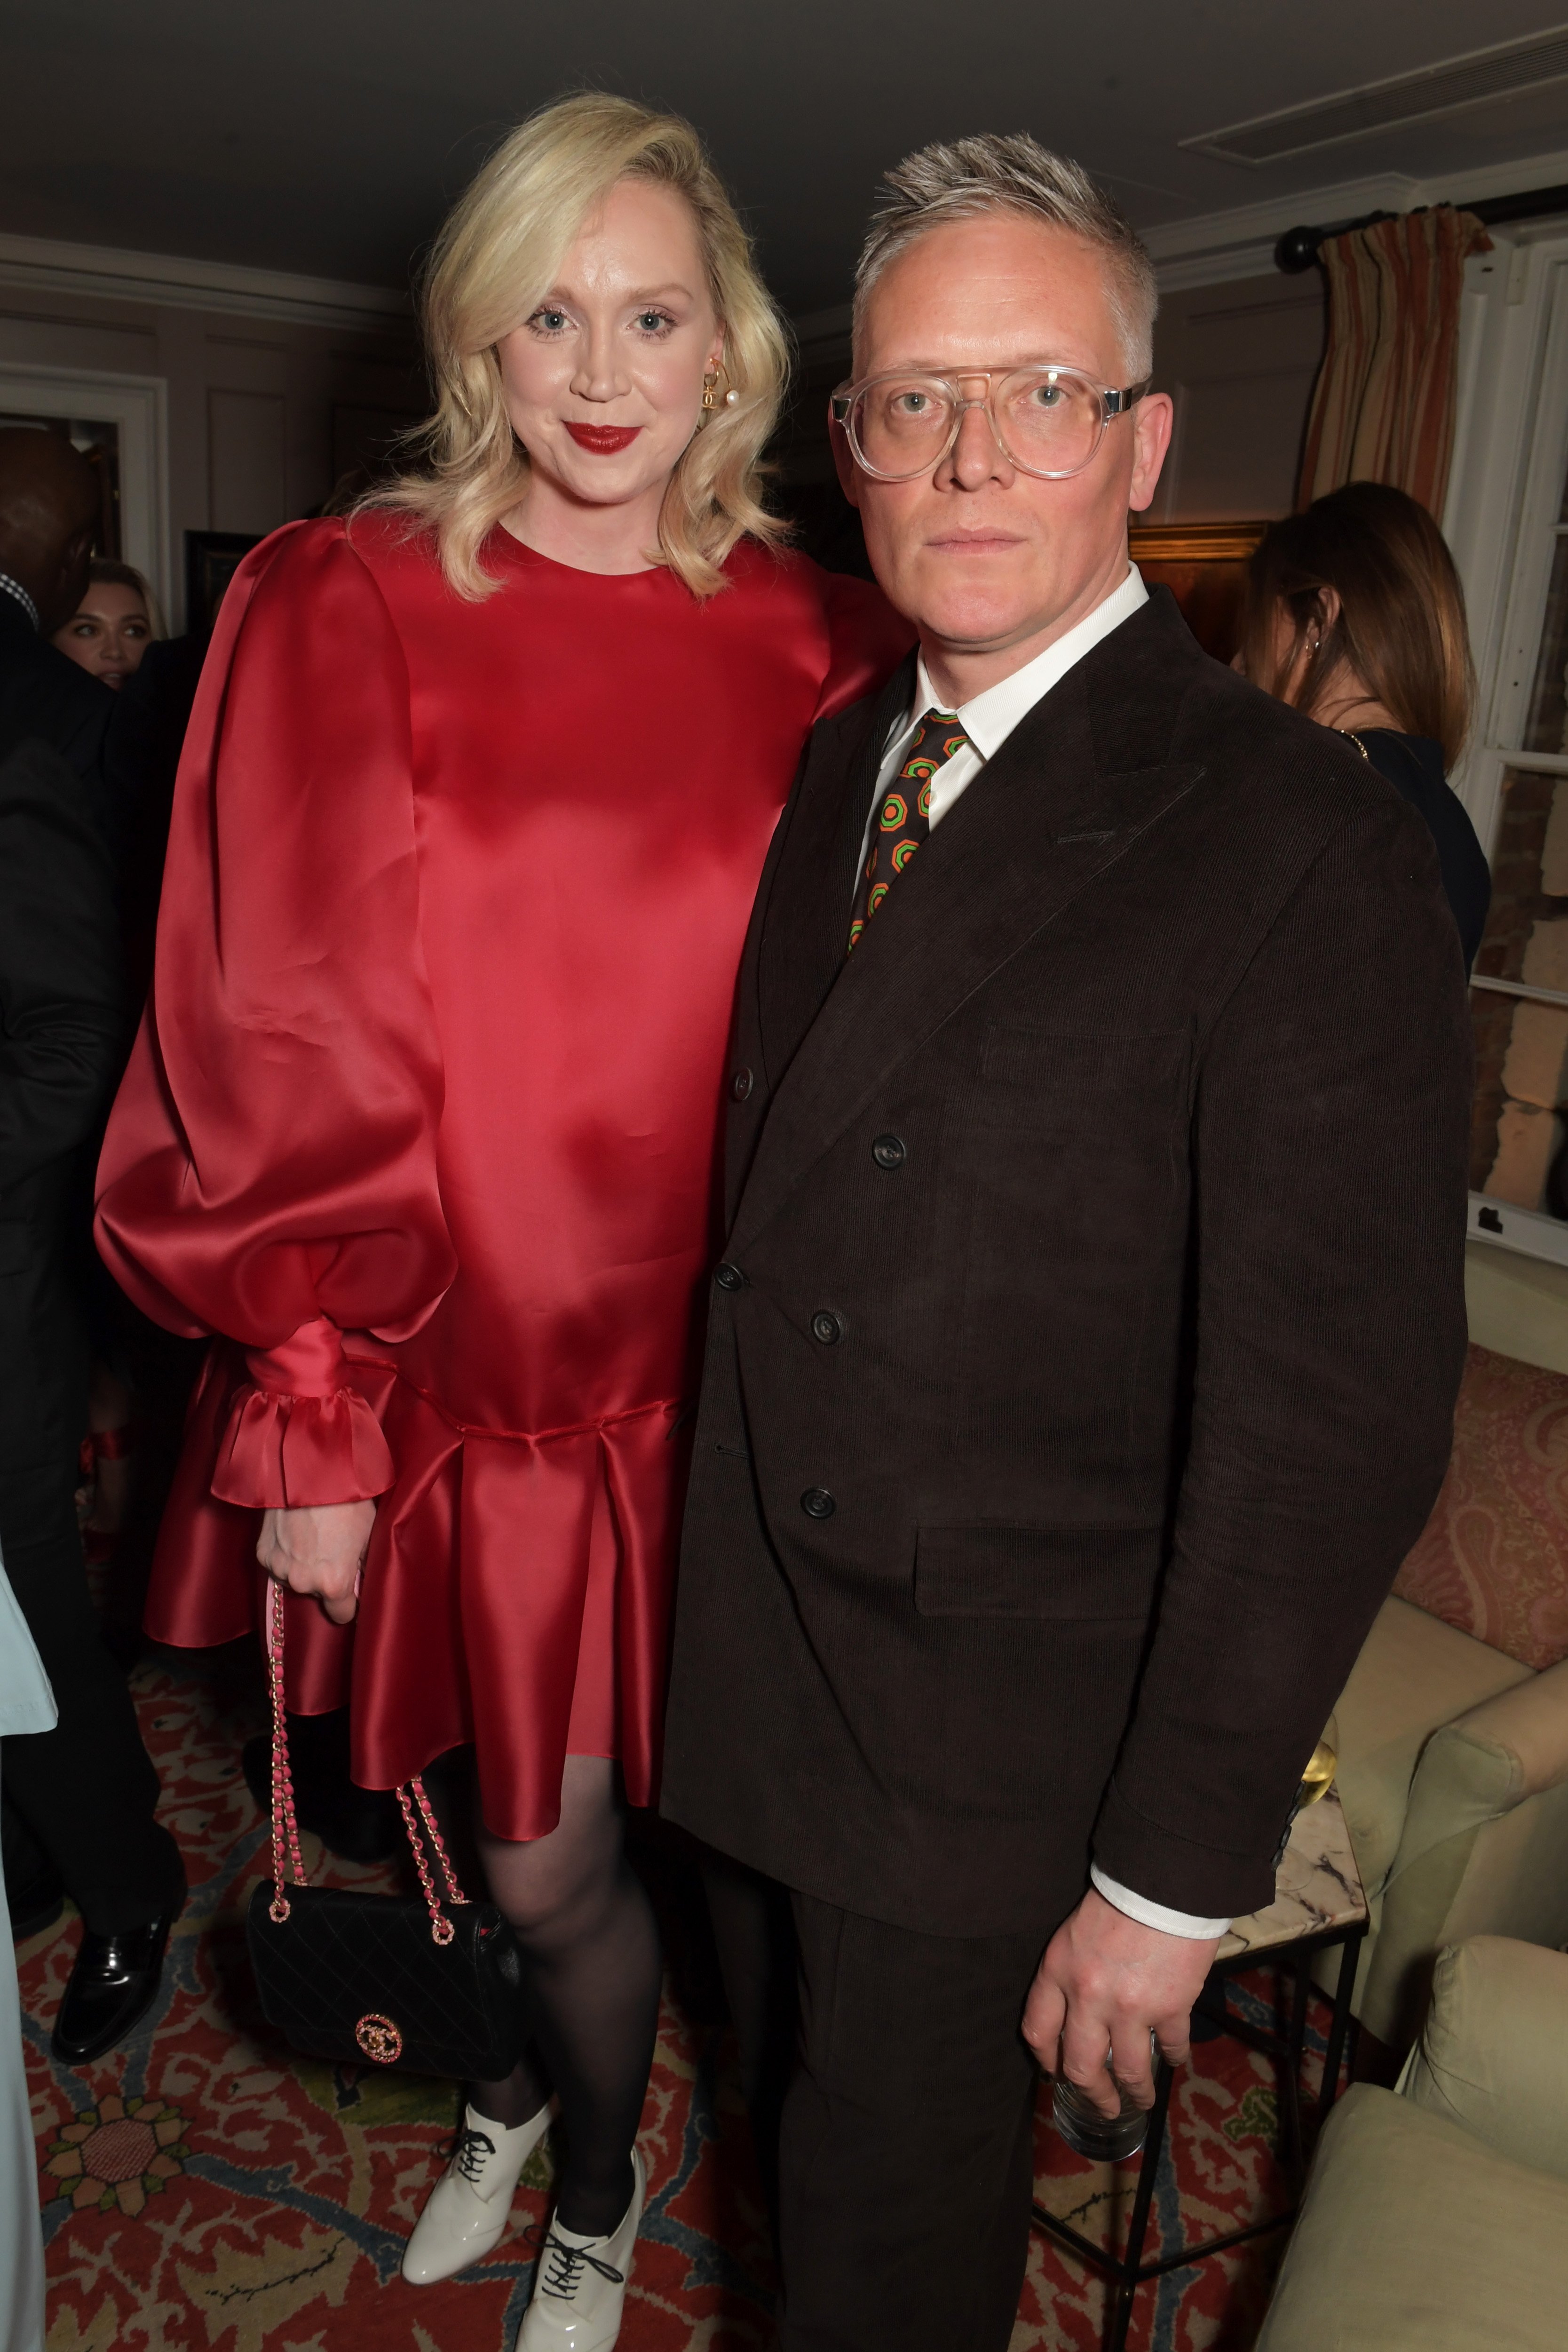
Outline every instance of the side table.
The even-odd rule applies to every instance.
[[[1341,1955],[1317,2116],[1320,2125],[1337,2095],[1357,1964],[1368,1924],[1367,1906],[1336,1790],[1298,1814],[1279,1867],[1274,1902],[1235,1924],[1220,1946],[1197,2016],[1281,2063],[1284,2095],[1281,2104],[1287,2161],[1299,2196],[1304,2165],[1300,2081],[1304,2045],[1311,1960],[1316,1953],[1338,1948]],[[1245,2227],[1145,2262],[1144,2252],[1155,2185],[1164,2152],[1173,2074],[1162,2059],[1155,2069],[1155,2094],[1124,2251],[1120,2255],[1095,2243],[1035,2201],[1034,2224],[1111,2278],[1113,2288],[1104,2338],[1106,2352],[1123,2352],[1138,2285],[1294,2221],[1297,2202]],[[1281,2031],[1264,2031],[1231,2012],[1226,1996],[1227,1980],[1266,1958],[1289,1963],[1294,1979],[1289,2021]]]

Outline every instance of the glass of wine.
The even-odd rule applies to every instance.
[[[1304,1768],[1275,1858],[1277,1893],[1287,1894],[1299,1891],[1312,1875],[1312,1864],[1291,1851],[1291,1831],[1300,1813],[1321,1800],[1333,1785],[1337,1769],[1337,1756],[1332,1747],[1320,1739]]]

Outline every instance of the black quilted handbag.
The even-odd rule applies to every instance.
[[[420,1778],[397,1790],[423,1887],[423,1900],[308,1885],[300,1854],[287,1754],[283,1700],[281,1591],[273,1584],[268,1599],[268,1651],[272,1701],[274,1877],[256,1886],[247,1912],[247,1939],[263,2012],[300,2052],[318,2058],[469,2080],[500,2080],[521,2056],[525,2035],[519,1954],[509,1927],[495,1906],[469,1904],[462,1895]],[[425,1840],[445,1884],[444,1907],[434,1883]],[[286,1854],[295,1883],[286,1881]]]

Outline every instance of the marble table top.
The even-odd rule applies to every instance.
[[[1244,1952],[1261,1952],[1331,1928],[1351,1926],[1367,1917],[1367,1906],[1337,1790],[1332,1788],[1319,1801],[1299,1813],[1277,1873],[1275,1901],[1254,1914],[1237,1919],[1218,1949],[1217,1961],[1227,1961]]]

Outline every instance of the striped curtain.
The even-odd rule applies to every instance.
[[[1318,254],[1329,283],[1328,341],[1309,412],[1298,496],[1298,508],[1354,479],[1372,480],[1400,488],[1440,518],[1452,452],[1463,264],[1471,253],[1490,249],[1486,229],[1473,215],[1442,205],[1347,232],[1322,244]]]

